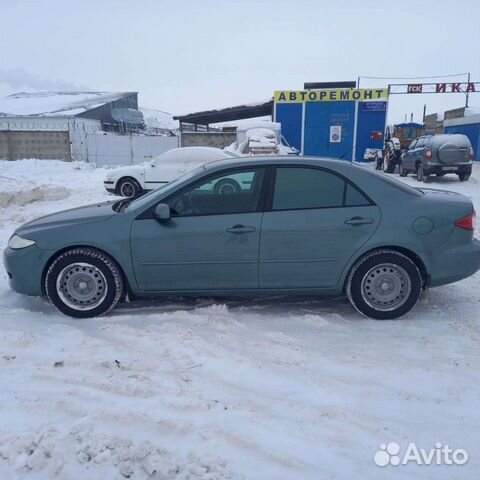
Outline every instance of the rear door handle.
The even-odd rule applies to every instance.
[[[353,217],[343,222],[346,224],[354,226],[369,224],[370,224],[374,223],[374,219],[370,218],[357,217]]]
[[[252,226],[236,225],[226,229],[226,231],[230,233],[239,234],[255,232],[256,228]]]

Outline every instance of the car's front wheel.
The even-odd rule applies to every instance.
[[[119,180],[117,188],[117,192],[123,197],[130,198],[140,196],[143,190],[139,183],[135,179],[128,177]]]
[[[215,184],[214,189],[214,193],[219,194],[228,194],[237,193],[241,191],[241,187],[237,181],[229,178],[225,178],[220,180]]]
[[[48,269],[45,279],[45,288],[47,295],[54,306],[63,314],[77,318],[87,318],[99,316],[106,314],[117,304],[123,293],[124,285],[120,269],[116,262],[103,252],[92,248],[77,248],[63,253],[56,258]]]
[[[416,305],[422,290],[422,277],[416,264],[408,257],[398,252],[390,250],[380,250],[371,253],[360,259],[352,269],[348,277],[346,287],[347,294],[351,303],[359,312],[368,317],[381,320],[394,319],[406,314]]]
[[[404,168],[403,163],[402,161],[399,165],[399,175],[402,177],[406,177],[408,175],[408,171]]]

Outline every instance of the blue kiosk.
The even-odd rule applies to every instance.
[[[374,148],[383,149],[384,135],[386,124],[388,89],[384,88],[376,89],[349,89],[332,89],[285,91],[275,91],[274,96],[274,121],[282,123],[282,133],[290,145],[296,147],[304,155],[324,156],[359,161],[363,161],[366,148]]]

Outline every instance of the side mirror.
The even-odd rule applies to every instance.
[[[171,210],[169,206],[170,205],[159,203],[161,204],[157,204],[153,212],[153,215],[156,220],[160,222],[164,222],[170,220],[171,216]]]

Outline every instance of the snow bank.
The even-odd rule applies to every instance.
[[[12,435],[1,435],[0,440],[0,459],[6,462],[18,475],[34,473],[41,474],[45,478],[72,478],[85,480],[103,478],[107,479],[120,478],[175,480],[192,480],[197,479],[214,480],[242,478],[228,472],[226,462],[219,457],[199,458],[192,453],[185,458],[180,458],[166,448],[155,445],[148,441],[136,443],[125,437],[94,433],[91,428],[79,425],[62,434],[55,426],[37,431],[28,431]]]
[[[23,206],[38,201],[52,201],[64,199],[68,197],[70,193],[65,187],[61,187],[39,186],[31,188],[25,186],[23,190],[12,189],[5,191],[0,191],[0,208],[4,208],[8,206],[18,205]],[[3,189],[4,185],[0,181],[0,188]]]

